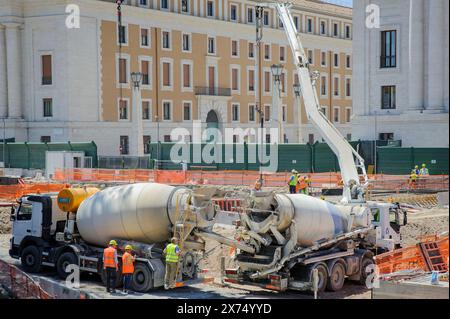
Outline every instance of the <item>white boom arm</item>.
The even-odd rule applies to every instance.
[[[275,8],[282,23],[293,53],[293,59],[297,69],[298,76],[306,111],[307,117],[320,133],[326,142],[337,156],[344,185],[343,196],[342,202],[348,202],[352,201],[350,186],[352,180],[357,186],[361,187],[357,167],[361,168],[365,181],[364,188],[368,180],[363,159],[353,148],[337,129],[326,117],[319,109],[320,105],[315,86],[315,80],[310,76],[309,63],[300,40],[291,14],[289,10],[290,3],[265,3],[258,6]]]

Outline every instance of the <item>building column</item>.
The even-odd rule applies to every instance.
[[[428,16],[428,63],[428,96],[426,108],[428,110],[441,110],[444,105],[443,97],[444,95],[444,44],[444,0],[435,0],[426,2],[429,7]]]
[[[0,118],[4,118],[8,116],[8,105],[7,82],[7,71],[6,67],[7,63],[6,58],[6,49],[5,28],[3,25],[0,25]]]
[[[21,102],[22,95],[21,90],[21,69],[20,30],[19,28],[21,24],[17,23],[5,23],[6,29],[6,55],[7,63],[8,107],[8,116],[11,118],[18,118],[22,117]]]
[[[424,21],[424,0],[410,0],[409,32],[409,110],[423,110],[424,106],[424,60]]]

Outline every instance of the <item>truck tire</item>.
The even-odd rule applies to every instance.
[[[327,285],[327,290],[332,291],[337,291],[341,290],[344,285],[346,272],[345,270],[345,266],[340,262],[336,262],[333,266],[331,270]]]
[[[135,268],[135,270],[132,279],[132,289],[137,292],[146,292],[153,288],[153,275],[150,269],[147,264],[141,263],[136,263]]]
[[[40,250],[37,246],[31,245],[24,248],[21,254],[21,262],[23,269],[27,272],[33,273],[37,273],[41,271],[42,267],[42,254]]]
[[[78,260],[76,255],[72,252],[66,252],[62,254],[61,254],[58,259],[56,264],[56,268],[58,276],[62,279],[66,279],[70,273],[66,271],[67,266],[72,265],[70,264],[78,265]]]
[[[363,257],[362,261],[361,262],[360,278],[359,283],[366,286],[366,281],[368,276],[371,272],[372,271],[368,271],[367,268],[368,267],[374,264],[374,262],[372,258],[367,257]]]
[[[318,270],[318,291],[319,293],[325,291],[325,290],[327,286],[328,276],[328,272],[326,266],[322,264],[314,264],[310,269],[310,275],[311,281],[312,283],[314,279],[313,276],[313,270],[316,269]]]

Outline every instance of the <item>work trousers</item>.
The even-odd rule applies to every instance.
[[[178,263],[174,262],[166,262],[166,268],[164,284],[166,289],[171,288],[172,288],[176,285],[175,284],[177,273]]]
[[[129,273],[125,274],[123,274],[123,287],[125,291],[126,291],[130,290],[132,278],[133,274]]]
[[[116,279],[117,273],[115,268],[106,267],[106,284],[108,293],[111,290],[115,290],[116,286]]]
[[[290,194],[295,194],[296,192],[296,185],[289,185],[289,188]]]

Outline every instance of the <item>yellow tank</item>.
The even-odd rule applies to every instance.
[[[76,212],[81,203],[87,198],[96,193],[100,191],[99,189],[91,187],[92,188],[66,188],[60,191],[57,199],[58,205],[61,210],[65,212]]]

